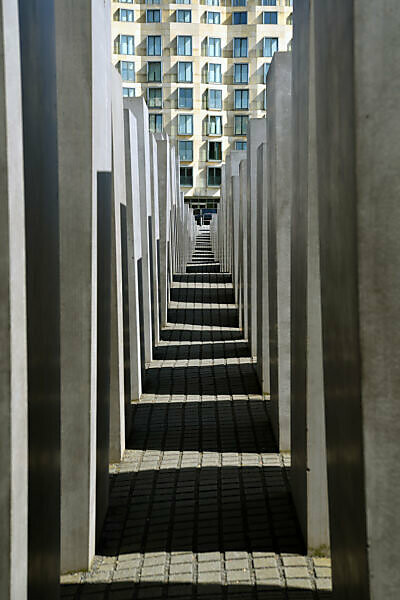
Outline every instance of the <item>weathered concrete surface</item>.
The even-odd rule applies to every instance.
[[[248,313],[249,333],[248,331],[249,344],[252,356],[256,358],[257,352],[257,260],[257,216],[257,152],[259,145],[266,141],[266,123],[265,119],[249,119],[247,138],[247,220],[251,235],[248,236],[247,241],[248,271],[247,276]]]
[[[130,394],[126,395],[124,378],[124,338],[123,315],[123,296],[121,230],[121,205],[126,205],[125,155],[124,144],[124,128],[122,86],[121,77],[115,68],[111,66],[112,120],[112,183],[113,201],[112,224],[111,303],[111,338],[110,391],[110,462],[116,462],[121,460],[125,447],[125,424],[126,412],[130,412]]]
[[[170,228],[170,179],[171,175],[170,170],[170,144],[168,139],[157,139],[157,145],[158,167],[158,187],[159,209],[160,245],[160,313],[161,327],[165,327],[167,322],[168,290],[168,255]]]
[[[160,317],[159,286],[159,249],[160,243],[159,220],[159,201],[158,170],[157,143],[153,134],[150,133],[149,137],[150,147],[150,172],[151,194],[151,270],[152,296],[152,325],[153,347],[157,346],[160,341]]]
[[[227,155],[226,166],[227,179],[226,190],[226,198],[229,214],[228,216],[230,233],[229,239],[231,262],[231,267],[235,296],[235,302],[238,303],[239,295],[239,272],[241,256],[239,252],[239,221],[240,199],[240,190],[239,169],[241,161],[246,159],[246,152],[233,150]],[[236,177],[239,179],[232,179]]]
[[[322,344],[318,208],[317,177],[314,37],[314,0],[298,0],[294,9],[294,33],[292,51],[293,65],[293,195],[291,232],[292,236],[291,301],[291,480],[294,499],[305,541],[309,552],[326,552],[329,547],[329,530],[327,480]]]
[[[28,373],[28,437],[29,445],[28,516],[28,598],[40,598],[44,600],[54,600],[59,594],[60,538],[60,273],[57,123],[57,103],[54,2],[50,0],[19,0],[20,31],[25,197]]]
[[[288,451],[290,447],[290,283],[290,215],[292,199],[292,188],[291,89],[291,54],[286,52],[278,52],[274,56],[268,75],[268,103],[267,126],[268,152],[268,262],[270,329],[270,376],[271,398],[270,407],[272,425],[281,451]]]
[[[239,218],[240,222],[239,241],[239,253],[241,257],[240,267],[241,271],[239,288],[239,322],[242,329],[244,338],[248,340],[248,296],[246,292],[246,283],[248,279],[248,263],[247,244],[248,232],[247,209],[247,159],[241,161],[239,168],[240,184],[240,197]]]
[[[329,496],[334,587],[337,599],[396,599],[399,593],[400,571],[393,563],[400,550],[400,525],[397,508],[400,491],[400,471],[398,467],[398,453],[400,434],[400,405],[398,397],[400,386],[400,302],[400,239],[399,234],[400,212],[399,196],[400,182],[400,121],[398,111],[400,92],[400,46],[399,39],[400,15],[398,1],[392,0],[378,3],[371,0],[334,1],[326,0],[315,3],[317,135],[319,210],[321,249],[321,284]]]
[[[97,194],[98,172],[111,172],[111,139],[110,62],[109,33],[107,28],[109,1],[102,5],[91,1],[56,2],[57,83],[59,159],[61,280],[60,284],[61,304],[61,416],[62,420],[61,511],[61,568],[63,572],[88,568],[94,555],[95,547],[96,495],[97,359]]]
[[[270,375],[269,352],[269,299],[268,276],[268,147],[265,142],[258,147],[257,156],[257,235],[256,256],[257,296],[256,300],[257,304],[257,349],[256,353],[257,359],[257,372],[263,395],[270,395]]]
[[[148,121],[148,110],[144,98],[124,98],[124,107],[131,110],[136,120],[137,128],[138,154],[140,158],[139,179],[140,201],[141,242],[140,287],[139,296],[143,305],[141,313],[141,323],[143,328],[144,358],[145,363],[149,363],[152,359],[153,336],[152,331],[152,292],[151,269],[151,250],[152,237],[150,233],[151,229],[151,202],[150,167],[150,151]]]
[[[139,275],[142,255],[141,250],[140,196],[139,191],[139,176],[138,153],[136,120],[132,113],[129,109],[124,109],[125,155],[126,192],[127,212],[127,263],[128,277],[129,309],[130,377],[130,393],[132,401],[139,401],[142,391],[142,375],[144,371],[144,338],[143,323],[140,318],[140,301],[139,292],[141,279]]]
[[[28,491],[28,447],[26,311],[25,230],[22,130],[21,82],[18,13],[18,1],[1,0],[0,5],[0,282],[0,438],[1,442],[0,463],[0,597],[5,600],[27,598]]]

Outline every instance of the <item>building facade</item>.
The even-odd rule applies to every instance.
[[[145,3],[126,0],[112,2],[113,61],[122,76],[125,96],[145,96],[149,109],[151,131],[165,130],[176,142],[180,160],[180,182],[186,197],[196,207],[213,208],[218,200],[221,180],[221,168],[226,152],[234,149],[245,150],[248,118],[264,117],[267,105],[266,76],[274,52],[287,50],[292,36],[292,0],[182,0],[176,3],[149,0]]]

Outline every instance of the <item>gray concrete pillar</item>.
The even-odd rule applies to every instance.
[[[148,109],[143,97],[124,99],[124,106],[133,112],[137,125],[138,154],[140,158],[139,179],[140,201],[141,240],[142,248],[139,297],[142,303],[141,320],[143,324],[144,358],[145,363],[150,363],[152,359],[152,347],[153,343],[152,324],[152,292],[151,269],[152,244],[151,203],[150,158],[150,148],[148,122]]]
[[[249,331],[248,335],[250,352],[254,358],[257,354],[257,244],[257,151],[260,144],[266,140],[266,124],[265,119],[250,119],[247,134],[247,220],[251,234],[247,239],[248,271],[247,275],[248,317]]]
[[[327,552],[329,547],[329,531],[326,458],[325,417],[323,378],[319,242],[317,175],[315,82],[313,0],[297,0],[294,11],[293,66],[293,178],[291,284],[291,479],[293,496],[304,538],[309,552]]]
[[[125,157],[126,190],[127,210],[127,259],[129,306],[130,378],[130,391],[132,401],[138,401],[142,393],[142,377],[144,373],[145,360],[144,355],[144,334],[142,314],[142,304],[140,294],[141,284],[142,255],[141,244],[140,198],[139,183],[139,169],[136,119],[129,109],[124,109]]]
[[[400,121],[398,112],[400,93],[400,13],[398,0],[373,1],[369,0],[319,0],[315,5],[315,49],[316,73],[317,139],[322,315],[328,478],[333,579],[336,598],[357,600],[378,599],[393,600],[399,596],[400,576],[396,558],[400,551],[400,522],[398,516],[398,500],[400,492],[400,472],[398,465],[400,430],[400,328],[400,238],[399,234],[400,214]]]
[[[263,396],[270,394],[270,371],[269,348],[269,298],[268,275],[268,145],[264,143],[259,146],[257,154],[257,252],[256,260],[257,289],[257,350],[256,354],[257,358],[257,372],[261,387]]]
[[[239,299],[240,317],[239,321],[242,328],[244,338],[248,340],[248,297],[247,293],[248,267],[247,243],[248,233],[247,208],[247,159],[241,161],[239,168],[240,182],[240,198],[241,200],[239,209],[240,225],[240,230],[239,234],[240,244],[239,253],[241,257],[241,261],[240,265],[241,269]]]
[[[0,7],[0,282],[0,396],[1,400],[0,427],[1,450],[0,463],[0,597],[6,600],[22,600],[27,597],[28,493],[28,450],[26,308],[25,231],[22,129],[20,42],[17,0],[0,0]]]
[[[56,62],[54,0],[19,0],[24,161],[26,249],[28,392],[28,434],[29,456],[28,505],[28,556],[29,598],[52,600],[59,595],[60,550],[60,261],[59,224]],[[18,77],[18,70],[12,76]],[[12,35],[12,29],[6,33]]]
[[[115,68],[111,66],[111,86],[112,100],[111,104],[112,124],[112,187],[113,199],[112,222],[112,252],[111,275],[111,336],[110,395],[110,462],[120,462],[125,449],[125,426],[126,414],[130,412],[130,390],[125,388],[124,331],[123,296],[122,251],[121,242],[121,206],[126,206],[125,154],[124,143],[124,130],[122,84],[121,77]],[[130,384],[130,375],[126,376]]]
[[[167,322],[168,292],[168,254],[170,222],[170,145],[168,139],[157,140],[158,170],[158,187],[159,209],[160,237],[160,309],[161,327],[165,327]]]
[[[159,201],[158,170],[157,143],[153,134],[150,134],[150,161],[151,203],[151,234],[152,238],[151,249],[151,271],[152,293],[152,317],[153,347],[159,345],[160,339],[160,300],[159,296],[160,292],[159,269],[160,269],[159,260],[160,241],[159,222]]]
[[[272,425],[281,451],[288,451],[290,447],[290,270],[290,217],[292,198],[292,187],[291,82],[292,77],[291,54],[286,52],[279,52],[274,55],[268,75],[268,92],[267,136],[268,142],[268,261],[270,340],[270,379],[271,395],[270,408]]]
[[[61,416],[62,420],[61,507],[61,572],[89,568],[95,549],[96,503],[97,402],[108,390],[98,390],[97,377],[97,214],[98,190],[98,172],[111,173],[110,35],[107,25],[109,21],[109,1],[101,5],[92,1],[56,2],[58,145],[59,154],[61,279],[60,283],[61,303]]]

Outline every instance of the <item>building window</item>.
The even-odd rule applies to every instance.
[[[160,23],[161,21],[161,10],[159,9],[150,9],[146,10],[146,22],[149,23]]]
[[[247,12],[241,11],[243,12],[234,12],[232,16],[232,22],[234,25],[247,24]]]
[[[193,79],[193,73],[192,62],[179,62],[178,65],[178,82],[183,83],[191,83]]]
[[[191,23],[192,19],[192,11],[190,10],[182,10],[182,9],[176,11],[176,22],[189,23]]]
[[[133,0],[118,0],[119,2],[124,3],[133,3]]]
[[[208,167],[207,174],[208,172],[207,183],[210,188],[211,187],[219,187],[221,184],[221,167]]]
[[[206,0],[206,5],[211,6],[218,6],[220,5],[220,1],[218,0]]]
[[[292,13],[287,17],[286,22],[286,24],[289,25],[293,25],[293,13]]]
[[[237,7],[242,6],[246,6],[247,4],[247,0],[232,0],[232,6]]]
[[[265,37],[263,41],[263,56],[266,57],[272,57],[274,53],[278,51],[278,38],[275,38]]]
[[[277,0],[262,0],[261,4],[264,6],[276,6],[277,4]]]
[[[247,135],[248,116],[236,115],[235,114],[234,121],[234,134],[237,135]]]
[[[176,0],[176,4],[191,4],[191,0]]]
[[[135,88],[131,88],[123,87],[123,97],[126,98],[135,97]]]
[[[181,161],[186,162],[191,162],[193,159],[193,142],[191,141],[187,141],[179,140],[178,144],[179,150],[179,157]]]
[[[221,110],[222,108],[222,91],[220,90],[209,89],[208,91],[207,98],[207,108],[210,110]]]
[[[147,90],[148,106],[150,108],[162,108],[162,88],[148,88]]]
[[[161,56],[162,52],[161,40],[161,36],[147,36],[147,55],[150,56]]]
[[[193,107],[193,89],[191,88],[179,88],[178,91],[178,108],[192,109]]]
[[[247,142],[245,141],[236,141],[235,144],[235,150],[246,151],[247,149]]]
[[[221,83],[222,81],[222,77],[221,64],[215,63],[208,63],[208,83]]]
[[[285,0],[285,5],[291,7],[293,6],[293,0]]]
[[[123,81],[135,82],[135,64],[134,62],[124,61],[120,61],[119,66],[119,70]]]
[[[181,135],[193,135],[193,115],[189,115],[181,114],[179,115],[178,116],[178,134]]]
[[[221,57],[221,40],[222,39],[218,38],[209,37],[208,40],[208,56],[213,57]]]
[[[192,36],[177,36],[177,54],[181,56],[191,56],[192,54]]]
[[[124,55],[135,55],[134,36],[128,35],[120,35],[115,39],[114,46],[114,53]]]
[[[180,185],[186,187],[192,187],[193,185],[193,168],[191,167],[180,167]]]
[[[265,63],[264,66],[264,83],[268,82],[267,81],[267,77],[270,66],[271,63]]]
[[[127,22],[134,22],[134,11],[130,9],[118,9],[114,14],[114,21]]]
[[[245,89],[247,90],[235,90],[234,103],[234,109],[237,110],[248,110],[249,106],[249,90]]]
[[[218,12],[207,11],[207,23],[210,24],[220,24],[220,13]]]
[[[146,4],[151,5],[158,5],[160,4],[160,0],[146,0]]]
[[[277,24],[278,22],[278,13],[274,11],[266,12],[267,11],[263,12],[263,24]]]
[[[148,62],[147,65],[147,81],[150,82],[156,82],[160,83],[162,80],[162,73],[161,62]]]
[[[234,82],[235,84],[239,84],[248,83],[248,63],[238,63],[234,65]]]
[[[208,144],[208,160],[211,161],[221,161],[222,159],[222,142],[218,141],[209,141]]]
[[[163,127],[162,124],[162,114],[149,113],[149,127],[150,131],[154,133],[157,132],[161,132]]]
[[[248,55],[248,39],[246,38],[234,38],[234,49],[233,56],[236,57],[247,57]]]
[[[208,120],[208,135],[222,136],[222,117],[219,115],[209,115]]]

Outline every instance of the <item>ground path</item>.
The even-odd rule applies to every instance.
[[[306,557],[292,503],[284,460],[277,451],[269,423],[266,404],[262,399],[247,344],[241,337],[230,275],[221,273],[211,251],[208,230],[202,229],[198,237],[195,251],[187,274],[174,276],[167,328],[162,331],[162,342],[147,373],[143,398],[135,407],[132,433],[124,459],[112,467],[110,478],[110,505],[97,555],[90,572],[71,574],[62,578],[62,597],[77,600],[129,600],[173,598],[182,599],[331,600],[329,560]]]

